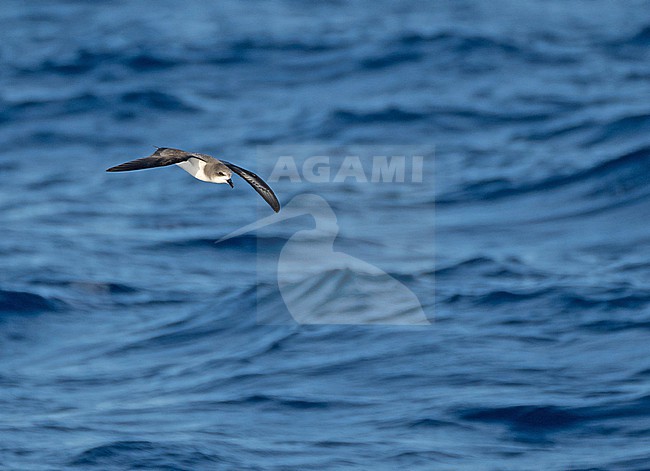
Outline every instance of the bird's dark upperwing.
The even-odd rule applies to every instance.
[[[195,158],[201,160],[205,160],[201,157],[178,149],[168,148],[159,148],[150,156],[127,162],[107,169],[107,172],[116,172],[137,170],[151,168],[167,166],[179,163],[187,160],[190,158]]]
[[[226,161],[220,161],[232,171],[237,174],[249,183],[263,198],[272,208],[275,212],[279,212],[280,208],[280,204],[276,196],[270,187],[256,174]]]

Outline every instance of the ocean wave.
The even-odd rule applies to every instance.
[[[640,330],[646,331],[650,330],[650,319],[644,320],[600,320],[584,323],[580,327],[588,331],[597,332],[604,334],[609,334],[617,332]],[[617,302],[616,304],[625,308],[632,307],[641,307],[645,308],[650,302],[646,299],[641,300],[633,298],[627,298],[623,303]]]
[[[181,310],[179,316],[168,320],[160,325],[153,327],[120,345],[115,346],[106,354],[112,356],[120,356],[128,353],[146,351],[160,351],[170,347],[180,348],[213,338],[217,338],[233,327],[218,320],[213,321],[209,316],[201,314],[188,314]],[[131,303],[125,307],[134,307]]]
[[[627,42],[632,43],[638,45],[643,45],[645,46],[650,45],[650,25],[645,25],[647,26],[642,27],[638,32],[630,37]]]
[[[592,134],[597,122],[592,118],[588,118],[582,120],[574,121],[567,123],[547,125],[540,128],[536,128],[525,131],[521,137],[533,141],[546,141],[569,136],[573,138],[574,136],[587,135]]]
[[[211,238],[186,238],[161,242],[149,246],[154,249],[185,248],[207,248],[217,250],[228,249],[252,253],[261,247],[274,248],[272,247],[280,248],[288,242],[289,237],[275,236],[269,236],[249,234],[245,234],[220,241],[218,234]]]
[[[411,421],[406,425],[410,428],[436,428],[454,426],[459,425],[451,421],[432,418],[423,418]]]
[[[75,280],[67,281],[58,281],[44,280],[40,283],[45,283],[51,286],[70,288],[76,291],[97,295],[107,294],[112,295],[131,294],[140,292],[141,290],[128,284],[112,282],[90,281]],[[34,282],[38,282],[38,280],[33,280]]]
[[[145,49],[141,47],[117,48],[94,48],[82,47],[68,54],[63,58],[43,57],[41,61],[27,65],[12,64],[20,74],[32,76],[45,74],[58,75],[83,75],[100,71],[124,69],[136,73],[147,73],[199,64],[225,65],[252,62],[260,58],[260,53],[271,53],[275,52],[288,54],[295,53],[303,55],[325,53],[341,49],[344,44],[339,41],[324,42],[320,41],[309,42],[304,40],[287,38],[283,39],[252,37],[243,37],[225,41],[210,47],[206,45],[199,47],[187,46],[173,51],[169,49],[163,50],[153,45]]]
[[[621,55],[624,57],[631,54],[631,58],[638,57],[639,53],[645,55],[647,46],[650,45],[650,25],[646,25],[639,28],[636,32],[625,34],[615,40],[608,43],[606,45],[610,50],[617,55]]]
[[[462,421],[497,422],[503,423],[515,430],[526,432],[535,432],[567,429],[577,426],[584,422],[589,420],[580,409],[575,409],[550,405],[520,405],[516,406],[481,408],[467,410],[459,414]]]
[[[18,70],[24,74],[41,74],[46,73],[68,75],[75,75],[87,73],[104,64],[119,60],[120,54],[116,52],[98,51],[92,51],[82,48],[73,53],[71,58],[61,59],[54,59],[47,57],[40,63],[34,64],[28,67],[23,67]]]
[[[397,40],[398,43],[406,46],[423,45],[430,45],[434,43],[439,43],[445,50],[460,53],[483,52],[489,51],[516,54],[520,53],[522,49],[514,43],[495,39],[487,36],[475,35],[466,35],[459,31],[449,31],[429,34],[415,32],[402,34]]]
[[[518,111],[501,112],[490,109],[474,107],[459,107],[443,106],[409,107],[392,104],[387,104],[373,109],[361,109],[339,108],[330,111],[323,122],[324,135],[328,136],[335,135],[355,126],[374,126],[378,128],[388,125],[411,125],[421,123],[452,131],[461,131],[472,130],[478,127],[496,126],[509,124],[536,123],[543,122],[551,118],[554,114],[552,110]]]
[[[17,313],[21,314],[30,313],[47,312],[58,311],[63,307],[64,303],[57,299],[44,297],[34,293],[21,291],[16,291],[0,290],[0,313]]]
[[[110,111],[117,115],[135,112],[142,109],[181,112],[195,112],[199,110],[186,102],[176,94],[165,91],[146,89],[139,90],[128,90],[121,93],[111,94],[84,93],[56,98],[50,98],[38,100],[34,99],[26,99],[21,101],[3,104],[3,114],[7,120],[30,120],[36,118],[41,118],[67,116],[97,112],[101,110]]]
[[[332,112],[329,119],[339,125],[362,124],[388,123],[397,122],[409,122],[427,119],[432,115],[426,112],[422,112],[406,110],[402,108],[394,106],[389,106],[375,111],[357,111],[341,109]]]
[[[45,58],[42,62],[33,64],[28,67],[19,67],[20,73],[28,75],[42,74],[63,75],[80,75],[87,74],[102,68],[108,69],[118,67],[125,67],[135,72],[143,72],[159,70],[183,65],[187,62],[181,57],[168,57],[153,51],[142,51],[134,52],[130,50],[90,50],[86,48],[82,48],[62,59]]]
[[[498,289],[482,293],[462,294],[458,293],[447,296],[445,300],[446,304],[454,304],[464,302],[469,302],[475,305],[482,306],[488,306],[511,305],[515,303],[535,300],[541,298],[553,299],[558,292],[550,288],[542,288],[538,289],[533,289],[516,291],[503,289]]]
[[[410,51],[412,55],[417,51],[422,53],[435,54],[437,58],[448,61],[462,57],[461,65],[472,57],[483,59],[490,57],[494,60],[498,55],[500,60],[507,61],[519,60],[526,63],[543,64],[568,64],[577,62],[580,58],[552,45],[545,47],[539,47],[539,44],[547,45],[549,38],[542,38],[536,42],[527,42],[515,41],[509,38],[499,38],[456,30],[432,33],[431,34],[414,32],[403,34],[394,41],[405,51]]]
[[[14,120],[22,118],[31,118],[37,115],[51,115],[74,114],[92,111],[100,107],[108,104],[105,98],[92,93],[81,93],[76,95],[62,97],[58,98],[34,99],[27,98],[16,102],[5,102],[3,105],[6,114],[10,119]]]
[[[643,190],[647,187],[645,176],[650,170],[650,147],[644,147],[598,163],[593,166],[563,175],[551,175],[538,180],[519,182],[506,178],[489,179],[467,183],[461,189],[441,194],[435,201],[439,205],[463,203],[471,201],[486,201],[503,199],[533,193],[542,193],[568,186],[585,183],[589,186],[583,194],[587,197],[592,197],[600,192],[604,194],[610,192],[613,198],[620,198],[627,197],[636,190]],[[612,191],[614,183],[617,191]]]
[[[420,61],[424,57],[424,53],[415,52],[395,51],[363,59],[361,62],[361,67],[366,70],[382,69],[395,66],[403,63],[416,62]]]
[[[242,38],[231,43],[229,47],[235,52],[262,51],[294,52],[307,53],[314,53],[327,52],[341,48],[343,44],[339,42],[329,42],[320,40],[312,42],[308,42],[304,40],[287,38],[282,40],[270,38],[261,38]]]
[[[452,278],[458,276],[484,276],[490,278],[495,278],[511,280],[520,278],[531,279],[543,279],[548,275],[527,265],[519,259],[511,258],[504,260],[499,260],[489,257],[471,257],[437,268],[431,273],[423,273],[422,276],[426,276],[429,274],[442,278]]]
[[[607,421],[634,418],[643,419],[650,411],[650,395],[639,395],[635,397],[630,397],[626,394],[597,403],[593,403],[582,407],[572,407],[553,405],[525,404],[513,406],[499,407],[470,408],[458,411],[458,415],[464,420],[488,422],[501,422],[514,429],[528,431],[543,431],[560,430],[583,425],[587,423],[598,423],[602,424]]]
[[[179,65],[179,60],[176,58],[170,58],[148,52],[143,52],[133,55],[120,56],[120,62],[128,66],[131,70],[140,72],[147,71],[165,69]]]
[[[510,289],[498,287],[480,292],[460,293],[447,293],[441,301],[446,304],[465,304],[474,306],[491,307],[527,304],[537,306],[552,307],[555,311],[568,312],[580,311],[603,312],[613,312],[617,310],[638,312],[650,306],[650,293],[632,288],[624,290],[614,287],[610,288],[604,287],[598,290],[582,290],[575,287],[554,284],[551,280],[530,288]],[[598,326],[601,321],[597,320],[593,325]],[[646,320],[639,321],[645,326]],[[620,321],[611,321],[621,325]]]
[[[178,443],[165,443],[140,440],[132,441],[115,441],[85,450],[68,463],[73,466],[99,466],[112,468],[116,466],[129,468],[168,469],[202,469],[211,468],[217,464],[224,465],[228,462],[214,453],[208,453],[190,445]]]
[[[612,119],[602,124],[596,124],[594,123],[589,126],[591,136],[584,144],[590,147],[616,140],[630,139],[641,134],[647,135],[650,131],[650,114],[646,113],[639,113]]]
[[[128,91],[118,96],[120,102],[130,105],[134,105],[152,110],[177,111],[187,112],[198,111],[198,109],[186,103],[180,98],[172,93],[155,90],[139,90],[137,91]]]
[[[327,401],[313,400],[302,398],[294,398],[280,397],[262,394],[257,394],[253,395],[245,396],[235,399],[228,399],[217,402],[221,404],[266,404],[283,408],[302,410],[309,409],[328,409],[334,406],[341,406],[340,401]],[[353,403],[348,404],[353,406]]]

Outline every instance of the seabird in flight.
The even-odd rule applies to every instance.
[[[271,188],[256,174],[226,161],[219,160],[209,155],[198,153],[192,153],[176,149],[163,147],[158,149],[150,156],[127,162],[107,169],[107,172],[120,172],[167,166],[175,164],[199,180],[215,183],[226,183],[233,187],[231,177],[233,172],[237,174],[252,186],[272,208],[277,213],[280,209],[280,203]]]

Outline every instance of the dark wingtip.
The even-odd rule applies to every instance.
[[[106,172],[120,172],[124,171],[129,170],[127,166],[127,168],[124,167],[124,164],[119,164],[121,165],[114,166],[107,169]]]
[[[270,188],[269,187],[270,195],[263,195],[264,200],[268,203],[271,208],[277,213],[280,211],[281,207],[279,201],[276,196]]]

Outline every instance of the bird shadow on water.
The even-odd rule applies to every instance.
[[[336,214],[328,202],[321,196],[309,193],[296,195],[285,207],[282,213],[263,218],[239,229],[221,238],[216,243],[243,236],[249,232],[290,219],[306,215],[311,215],[316,225],[313,229],[301,230],[292,235],[281,248],[277,262],[277,285],[283,302],[294,323],[303,324],[403,325],[431,325],[431,320],[425,314],[418,298],[405,284],[376,266],[346,253],[333,249],[339,230]],[[258,323],[288,323],[285,319],[267,319],[258,314]],[[260,304],[269,298],[261,295],[257,311],[266,311]]]

